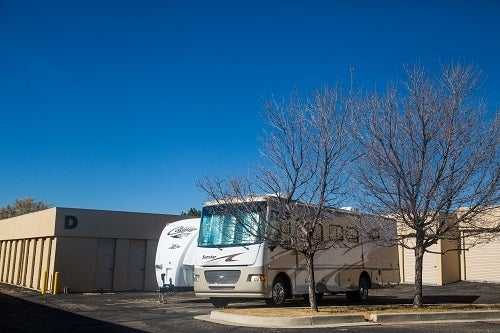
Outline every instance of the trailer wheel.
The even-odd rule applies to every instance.
[[[229,302],[227,299],[219,298],[210,298],[210,301],[215,308],[223,308],[227,306]]]
[[[270,305],[282,305],[285,303],[287,296],[289,292],[289,286],[287,282],[284,278],[279,278],[274,281],[272,288],[272,296],[270,299],[266,299],[266,303]]]

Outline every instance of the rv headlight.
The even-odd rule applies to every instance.
[[[262,274],[249,274],[247,280],[247,281],[252,282],[264,282],[265,280],[265,276]]]
[[[199,279],[200,275],[198,274],[193,274],[193,281],[195,282],[199,281]]]

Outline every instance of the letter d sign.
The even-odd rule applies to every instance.
[[[65,216],[64,228],[67,229],[72,229],[76,228],[78,224],[78,220],[76,216]]]

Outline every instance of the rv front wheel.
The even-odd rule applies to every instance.
[[[272,289],[272,295],[271,299],[267,299],[265,303],[272,305],[282,305],[285,303],[287,295],[288,288],[286,283],[283,279],[279,279],[274,282]]]

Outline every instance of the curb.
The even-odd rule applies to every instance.
[[[457,321],[462,322],[484,320],[500,320],[500,310],[457,311],[437,312],[407,313],[383,313],[377,312],[353,314],[347,314],[316,316],[290,317],[268,317],[245,315],[224,312],[219,310],[213,310],[205,320],[227,325],[254,327],[283,328],[306,327],[345,326],[392,324],[403,324],[431,322],[446,322]]]
[[[272,327],[312,326],[321,325],[346,324],[350,324],[354,323],[365,324],[366,320],[362,314],[350,315],[315,316],[291,317],[266,317],[245,315],[241,315],[215,310],[210,312],[210,320],[231,323],[247,326]]]

